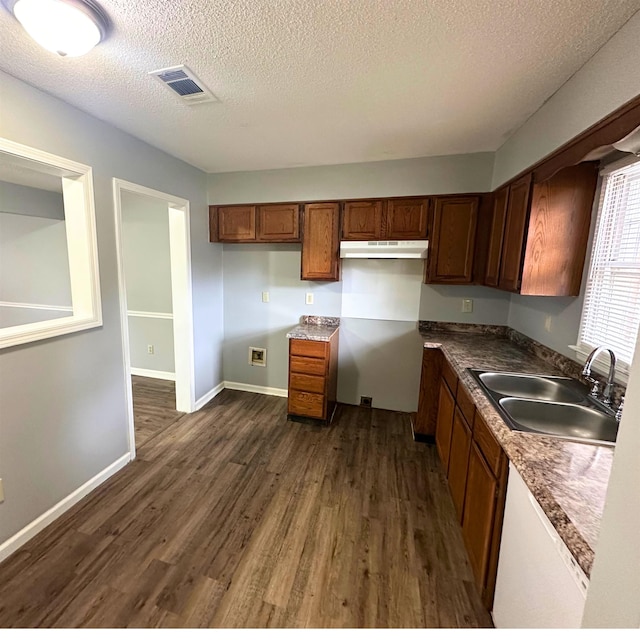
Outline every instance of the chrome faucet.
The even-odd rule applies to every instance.
[[[610,406],[612,401],[613,382],[615,374],[616,357],[613,351],[603,346],[599,346],[590,353],[586,361],[582,371],[583,377],[593,385],[590,394],[593,397],[603,402],[605,405]],[[609,371],[606,386],[601,394],[599,390],[599,381],[594,378],[591,373],[592,364],[598,354],[605,351],[608,352],[610,359]]]

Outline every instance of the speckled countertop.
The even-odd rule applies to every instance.
[[[297,339],[319,341],[329,341],[335,332],[339,330],[340,317],[312,316],[303,316],[300,323],[285,335],[289,339]]]
[[[606,494],[614,451],[612,447],[576,443],[551,437],[511,430],[466,368],[553,375],[567,375],[559,367],[537,356],[504,335],[457,333],[428,330],[421,328],[425,348],[440,348],[472,396],[477,408],[496,438],[578,563],[586,574],[590,575]]]

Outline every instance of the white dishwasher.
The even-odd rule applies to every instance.
[[[492,614],[496,628],[580,628],[588,585],[588,579],[576,562],[514,467],[510,464],[504,520],[499,558],[494,605]]]

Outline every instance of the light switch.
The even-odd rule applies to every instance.
[[[550,333],[552,330],[552,316],[550,315],[546,315],[545,320],[544,327],[546,331]]]
[[[462,302],[462,312],[465,313],[472,313],[473,311],[473,300],[471,299],[463,299]]]
[[[269,292],[263,291],[262,294],[262,302],[265,303],[269,303],[270,299],[269,294]]]
[[[311,305],[314,304],[314,294],[309,292],[307,293],[306,294],[306,301],[305,301],[307,305]]]

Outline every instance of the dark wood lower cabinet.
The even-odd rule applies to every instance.
[[[478,585],[483,585],[487,571],[490,552],[491,533],[493,528],[496,505],[497,487],[497,480],[486,463],[476,444],[472,443],[469,459],[467,481],[466,506],[462,522],[463,537],[469,556],[471,566]]]
[[[462,521],[463,512],[467,482],[467,475],[472,436],[472,432],[460,410],[456,408],[454,416],[449,457],[448,480],[449,486],[455,507],[460,521]]]
[[[337,395],[338,332],[335,331],[329,341],[323,341],[291,339],[289,346],[289,368],[288,413],[289,417],[301,417],[314,419],[329,423],[335,410]]]
[[[455,400],[446,382],[442,379],[440,386],[436,430],[436,447],[441,461],[446,472],[447,468],[448,470],[453,421],[455,408]]]
[[[441,375],[437,407],[429,407],[431,413],[436,412],[436,446],[448,483],[453,502],[462,528],[463,537],[478,590],[486,607],[490,611],[493,604],[508,471],[508,459],[481,415],[477,411],[472,399],[463,382],[459,381],[445,357],[440,365]],[[452,393],[449,385],[452,381],[456,390]]]

